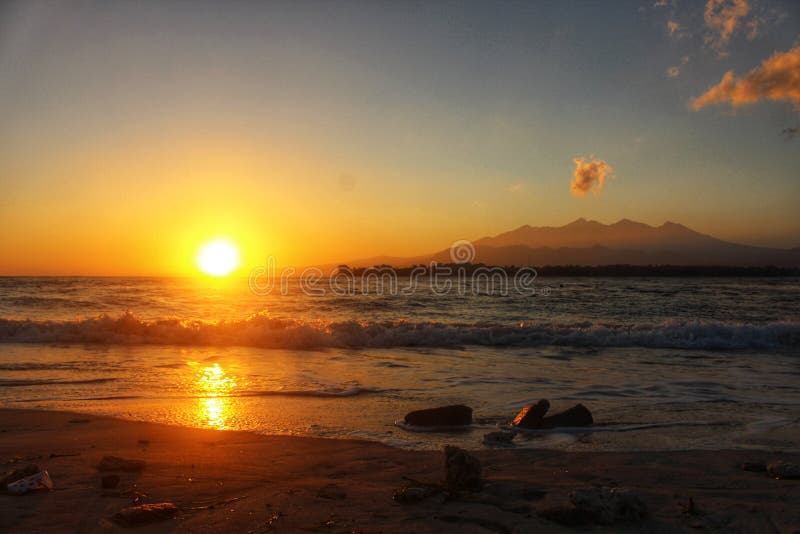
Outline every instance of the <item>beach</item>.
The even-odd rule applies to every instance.
[[[114,514],[133,503],[173,502],[179,509],[176,517],[136,528],[136,532],[557,532],[575,529],[544,518],[548,510],[566,505],[573,489],[590,486],[624,487],[636,491],[647,505],[648,515],[639,522],[614,525],[614,531],[672,532],[676,531],[795,532],[800,526],[800,480],[776,480],[765,473],[741,470],[743,462],[800,461],[800,454],[768,450],[581,452],[535,449],[486,449],[473,451],[483,465],[484,486],[481,491],[460,496],[434,495],[419,502],[401,503],[393,500],[393,493],[410,479],[438,484],[443,475],[441,451],[410,451],[366,441],[259,435],[253,433],[189,428],[67,412],[1,409],[0,414],[0,457],[6,470],[25,463],[36,463],[48,470],[55,487],[19,496],[0,495],[0,530],[7,532],[112,532],[124,529],[110,520]],[[107,455],[145,461],[143,471],[121,474],[117,489],[102,489],[98,463]],[[582,525],[584,531],[607,531],[608,526]]]

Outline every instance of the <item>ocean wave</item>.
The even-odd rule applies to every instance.
[[[71,321],[47,321],[0,319],[0,343],[26,343],[139,344],[202,346],[248,346],[270,348],[314,349],[323,348],[458,347],[466,346],[531,347],[550,345],[580,347],[634,347],[688,349],[740,349],[795,348],[800,346],[800,321],[783,321],[757,324],[669,321],[656,324],[615,324],[584,321],[572,323],[522,323],[511,325],[484,322],[466,323],[451,323],[427,321],[320,321],[306,322],[259,314],[239,321],[205,322],[174,319],[144,320],[130,313],[114,317],[106,315]]]
[[[84,385],[108,383],[116,380],[116,378],[97,378],[93,379],[69,380],[45,379],[0,379],[0,387],[19,387],[42,386],[67,385]]]

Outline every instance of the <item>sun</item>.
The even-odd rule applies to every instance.
[[[232,272],[239,264],[239,252],[236,246],[232,242],[222,239],[218,239],[207,243],[202,246],[197,257],[197,263],[200,270],[205,273],[212,276],[225,276]]]

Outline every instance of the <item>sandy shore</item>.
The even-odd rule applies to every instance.
[[[442,478],[442,453],[397,450],[377,443],[258,435],[243,432],[200,430],[70,413],[22,410],[0,410],[0,459],[5,471],[26,463],[38,463],[49,471],[56,489],[19,496],[0,495],[0,532],[85,532],[126,530],[109,519],[137,498],[146,503],[173,502],[181,509],[176,518],[133,529],[139,532],[525,532],[561,532],[575,530],[549,521],[536,513],[568,502],[568,493],[576,488],[596,485],[629,487],[639,492],[649,510],[649,517],[639,524],[613,526],[614,531],[672,532],[676,531],[795,532],[800,528],[800,480],[776,480],[763,473],[744,471],[737,466],[743,462],[800,461],[800,456],[772,451],[702,451],[651,453],[572,453],[556,451],[500,449],[477,451],[487,483],[481,494],[447,499],[441,493],[418,503],[403,504],[393,501],[392,493],[406,482],[403,477],[438,483]],[[106,454],[146,461],[144,472],[122,474],[117,490],[102,489],[98,463]],[[608,527],[580,526],[581,531],[608,531]],[[683,508],[691,496],[695,506],[690,514]]]

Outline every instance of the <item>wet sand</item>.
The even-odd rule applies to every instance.
[[[63,412],[0,409],[0,460],[4,471],[33,462],[48,469],[56,489],[19,496],[0,494],[0,531],[5,532],[387,532],[569,532],[574,530],[543,518],[536,513],[567,503],[570,490],[596,485],[628,487],[639,492],[650,513],[642,523],[609,526],[578,526],[581,531],[673,532],[677,531],[796,532],[800,527],[800,480],[775,480],[764,473],[744,471],[737,466],[743,462],[800,461],[800,455],[770,451],[583,452],[501,449],[483,449],[474,453],[482,461],[486,485],[481,493],[448,498],[442,493],[420,502],[404,504],[393,501],[393,491],[407,483],[404,477],[435,483],[444,478],[440,451],[405,451],[370,442],[258,435],[244,432],[193,429]],[[109,519],[136,499],[145,503],[172,502],[181,509],[175,518],[132,529],[118,526]],[[115,490],[102,489],[98,462],[107,455],[146,461],[146,468],[140,473],[119,473],[121,481]],[[690,497],[695,505],[690,513],[684,508]]]

